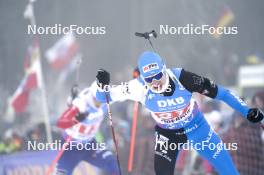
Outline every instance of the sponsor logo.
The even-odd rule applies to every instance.
[[[167,112],[155,113],[156,116],[162,120],[164,120],[165,123],[167,119],[168,121],[170,120],[177,121],[182,119],[186,117],[186,113],[187,115],[190,111],[190,105],[189,105],[182,110],[176,110],[171,112]]]
[[[185,101],[183,97],[176,97],[178,98],[170,99],[162,100],[158,100],[157,103],[158,107],[164,108],[165,107],[170,106],[168,107],[175,106],[181,104],[183,104]]]
[[[169,138],[166,137],[160,134],[159,135],[156,131],[156,140],[155,145],[155,149],[156,151],[158,147],[158,145],[161,150],[162,150],[161,152],[165,154],[166,154],[168,149],[162,149],[167,147],[166,146],[168,145]]]
[[[220,153],[223,149],[223,142],[222,141],[216,145],[216,151],[213,156],[213,159],[216,159],[219,155]]]
[[[150,94],[149,93],[148,98],[150,101],[154,96],[155,98],[155,94]]]
[[[149,64],[143,67],[143,72],[145,73],[149,71],[156,70],[154,69],[159,69],[159,67],[157,63],[152,63],[150,64]]]

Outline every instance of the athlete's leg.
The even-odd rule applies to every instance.
[[[177,143],[185,143],[187,139],[188,138],[184,135],[176,135],[175,132],[183,132],[180,130],[169,130],[163,129],[157,126],[155,128],[156,139],[155,150],[154,163],[154,167],[156,175],[173,175],[177,156],[179,151],[179,149],[173,145],[178,145]]]
[[[82,161],[83,160],[97,167],[105,172],[110,175],[117,175],[119,174],[117,161],[115,155],[110,151],[105,148],[104,150],[103,147],[100,147],[92,146],[97,149],[92,149],[86,152],[88,153],[84,154],[83,155]],[[89,144],[100,144],[93,141]]]
[[[189,141],[193,141],[193,145],[197,146],[195,148],[199,153],[202,156],[210,162],[220,175],[239,175],[239,174],[234,164],[228,151],[224,149],[224,147],[220,138],[211,128],[205,119],[204,118],[198,122],[198,128],[187,134]],[[198,115],[203,115],[199,113]]]
[[[55,171],[55,175],[72,175],[74,169],[81,160],[81,155],[82,155],[81,151],[79,151],[72,149],[74,150],[65,150],[63,154],[59,160],[56,167]]]

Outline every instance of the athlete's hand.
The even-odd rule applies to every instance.
[[[255,123],[262,121],[264,117],[264,115],[262,111],[256,108],[252,108],[248,111],[247,118],[250,122]]]
[[[103,89],[104,89],[106,85],[109,85],[110,81],[110,75],[108,71],[107,73],[107,71],[103,69],[99,69],[97,72],[96,78],[97,80],[98,86]]]
[[[79,92],[79,88],[77,84],[74,84],[71,89],[71,95],[72,99],[74,99],[78,96]]]
[[[86,114],[82,113],[84,114],[81,113],[79,113],[75,116],[74,120],[76,124],[77,123],[81,122],[85,119],[88,114],[84,113]]]

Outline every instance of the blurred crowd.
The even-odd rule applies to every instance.
[[[39,123],[28,130],[24,133],[19,130],[20,129],[15,128],[11,128],[7,130],[1,135],[0,148],[0,153],[1,155],[15,153],[15,152],[24,151],[28,150],[28,144],[29,142],[33,143],[34,142],[39,143],[43,143],[47,142],[46,131],[44,123]],[[60,134],[56,129],[52,132],[53,138],[54,140],[61,139]]]

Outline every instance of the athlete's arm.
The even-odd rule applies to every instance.
[[[110,102],[122,101],[129,100],[141,102],[143,102],[144,94],[144,86],[140,83],[138,79],[134,79],[120,85],[114,86],[109,87],[108,91],[106,92],[98,87],[98,89],[96,95],[96,99],[103,103],[107,102],[106,101],[106,95],[107,93],[110,97]]]
[[[263,118],[263,114],[257,109],[250,109],[243,100],[230,91],[219,85],[217,85],[212,81],[207,78],[198,75],[184,70],[183,68],[182,70],[179,79],[180,83],[189,91],[192,92],[197,92],[204,95],[214,99],[220,100],[224,102],[230,106],[237,111],[238,111],[245,117],[252,122],[257,122],[262,120]]]
[[[67,110],[66,109],[58,120],[56,124],[56,126],[60,128],[65,129],[69,128],[76,124],[80,122],[84,119],[87,114],[82,114],[80,113],[78,108],[74,106],[70,106]]]
[[[74,99],[70,102],[68,109],[65,110],[58,120],[56,124],[59,128],[65,129],[69,128],[85,119],[85,118],[88,114],[86,110],[86,105],[88,96],[87,95],[89,92],[89,88],[85,89]]]
[[[104,103],[106,102],[106,95],[109,95],[110,99],[109,98],[110,102],[129,100],[143,102],[144,100],[144,87],[140,81],[138,80],[140,79],[134,79],[122,84],[118,85],[109,85],[110,80],[110,76],[109,73],[104,70],[100,70],[98,71],[102,71],[97,74],[98,85],[99,83],[96,95],[96,99],[101,102]],[[106,88],[104,87],[109,86]]]

